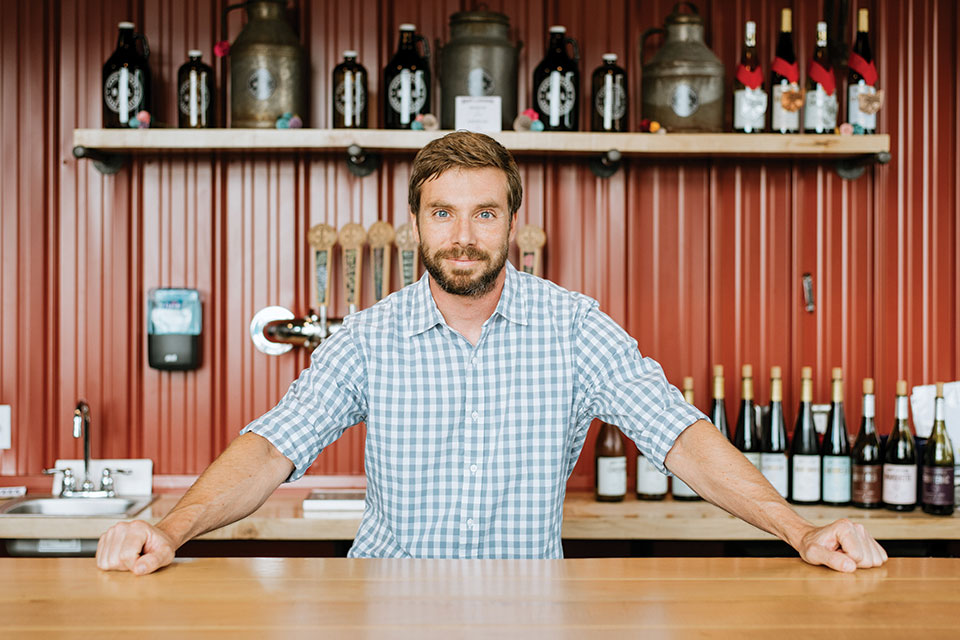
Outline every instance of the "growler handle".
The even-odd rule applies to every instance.
[[[657,34],[665,35],[666,33],[665,29],[661,28],[650,28],[643,32],[640,38],[640,51],[639,56],[642,67],[645,64],[644,55],[645,44],[648,37]]]
[[[228,41],[227,16],[228,12],[236,9],[245,7],[247,3],[245,2],[235,4],[226,6],[222,11],[221,16],[221,39],[224,41]]]
[[[149,57],[150,50],[146,36],[140,33],[134,33],[134,42],[140,41],[143,51],[142,55],[145,60]]]
[[[415,47],[417,42],[421,42],[423,45],[423,52],[422,57],[429,60],[430,54],[430,49],[428,40],[424,36],[420,35],[414,35],[414,41]]]
[[[572,59],[575,61],[579,61],[580,57],[580,53],[578,43],[574,38],[570,37],[565,37],[564,42],[572,46],[574,54]]]

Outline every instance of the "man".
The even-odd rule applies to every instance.
[[[861,527],[842,520],[818,529],[799,517],[741,454],[667,382],[658,363],[640,355],[636,343],[590,299],[519,271],[505,261],[522,197],[521,179],[512,156],[496,141],[479,133],[455,132],[428,144],[416,155],[410,180],[409,208],[428,275],[371,308],[346,318],[342,328],[315,351],[311,362],[274,409],[248,425],[155,528],[143,522],[119,523],[102,536],[97,551],[98,567],[144,574],[170,563],[178,546],[196,536],[244,517],[257,509],[282,482],[299,479],[322,449],[337,439],[348,426],[366,420],[367,505],[350,557],[562,557],[561,524],[565,486],[595,416],[619,426],[661,470],[670,469],[707,500],[791,544],[805,561],[843,571],[882,565],[887,554]]]

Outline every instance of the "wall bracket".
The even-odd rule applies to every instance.
[[[881,151],[877,153],[848,158],[844,158],[837,161],[835,167],[837,173],[843,178],[849,180],[853,180],[862,176],[865,171],[867,166],[874,164],[886,164],[890,162],[891,158],[891,154],[887,151]]]
[[[125,155],[106,152],[96,149],[89,148],[84,146],[74,146],[72,151],[74,156],[79,159],[86,158],[92,160],[96,169],[101,173],[107,175],[111,175],[117,173],[123,166],[126,160]]]
[[[369,175],[379,167],[381,157],[377,154],[364,149],[355,144],[351,144],[347,150],[347,166],[351,173],[358,177],[365,177]]]
[[[597,177],[608,178],[615,174],[619,169],[622,163],[622,155],[620,151],[616,149],[611,149],[598,157],[592,157],[589,161],[589,165],[591,170]]]

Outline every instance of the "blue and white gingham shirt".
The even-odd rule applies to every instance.
[[[685,427],[706,416],[685,402],[680,392],[666,381],[659,363],[640,355],[636,342],[589,298],[515,269],[508,262],[504,288],[496,310],[484,324],[476,347],[446,324],[430,292],[428,275],[370,308],[347,317],[341,329],[314,351],[311,362],[275,407],[245,428],[266,438],[296,465],[288,481],[301,477],[321,451],[353,424],[366,421],[365,466],[367,481],[366,507],[349,557],[514,558],[562,558],[561,527],[565,489],[594,417],[618,426],[662,472],[666,454]]]

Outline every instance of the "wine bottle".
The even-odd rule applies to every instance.
[[[804,109],[804,128],[806,133],[831,134],[836,131],[838,112],[838,100],[834,70],[827,49],[827,22],[817,22],[817,36],[815,53],[809,67],[806,83],[806,93]]]
[[[357,62],[357,52],[352,50],[343,51],[344,60],[333,69],[333,106],[332,110],[333,118],[333,128],[367,128],[368,123],[367,97],[368,93],[366,69]]]
[[[800,108],[802,104],[799,82],[799,70],[796,59],[792,33],[792,9],[781,9],[781,28],[776,49],[776,55],[771,67],[771,131],[782,133],[798,133],[800,129]]]
[[[752,365],[742,365],[742,391],[740,411],[738,418],[734,444],[756,468],[760,469],[760,445],[756,423],[756,415],[754,410],[752,369]]]
[[[602,423],[596,442],[595,452],[596,500],[609,502],[621,501],[625,498],[627,481],[625,449],[620,432],[615,426],[607,423]]]
[[[701,499],[698,494],[677,476],[673,476],[671,481],[672,485],[672,495],[675,500],[688,501],[695,501]],[[683,381],[683,392],[685,401],[694,407],[694,392],[693,387],[694,381],[692,377],[686,376]]]
[[[748,20],[745,24],[744,46],[740,63],[737,67],[734,79],[734,108],[733,124],[735,132],[748,133],[758,133],[764,131],[767,107],[767,95],[763,87],[763,75],[756,47],[756,23]]]
[[[562,26],[551,26],[549,32],[549,40],[545,56],[535,69],[533,77],[534,107],[546,131],[579,131],[579,49],[575,40],[566,36],[566,28]],[[572,58],[567,52],[567,44],[572,44],[575,53]]]
[[[785,424],[782,402],[782,375],[780,366],[772,366],[771,371],[771,399],[769,413],[764,423],[761,441],[760,466],[761,472],[782,497],[788,497],[787,459],[786,452],[787,442]]]
[[[178,69],[178,110],[179,114],[178,121],[179,128],[206,128],[214,126],[214,96],[215,86],[213,69],[201,61],[202,54],[201,50],[189,50],[188,55],[188,61]]]
[[[607,53],[602,56],[603,64],[592,73],[592,94],[591,127],[593,131],[623,132],[627,130],[627,77],[624,69],[616,65],[618,58],[615,53]]]
[[[841,368],[837,367],[832,369],[832,401],[826,430],[821,448],[822,458],[822,502],[827,505],[840,506],[849,504],[851,500],[852,478],[852,461],[850,456],[849,437],[847,432],[843,406],[843,384]]]
[[[868,37],[869,25],[869,10],[864,8],[858,10],[858,27],[856,39],[848,61],[847,118],[848,122],[854,125],[859,125],[864,129],[864,133],[871,134],[876,133],[876,109],[868,108],[865,112],[861,107],[860,95],[874,96],[877,92],[877,85],[878,75]]]
[[[723,365],[714,365],[714,372],[713,397],[711,411],[711,420],[725,438],[730,439],[725,400]]]
[[[642,453],[638,451],[637,460],[637,486],[636,490],[637,498],[641,500],[652,501],[663,500],[667,494],[668,488],[668,480],[667,476],[660,472]]]
[[[812,410],[812,367],[803,367],[801,373],[801,385],[800,402],[794,431],[790,447],[789,500],[797,504],[814,504],[819,502],[821,497],[821,461]]]
[[[874,383],[872,377],[863,380],[863,406],[860,430],[852,449],[853,469],[852,494],[852,505],[861,508],[877,508],[882,506],[882,461],[880,443],[875,427],[875,406]]]
[[[430,111],[430,91],[431,83],[428,59],[430,50],[424,37],[416,35],[416,26],[412,24],[400,24],[398,49],[384,70],[384,126],[388,129],[410,129],[417,115],[425,114]],[[423,56],[417,50],[417,42],[422,42],[424,47]]]
[[[923,457],[923,511],[933,515],[951,515],[954,510],[954,456],[952,443],[946,429],[945,418],[945,407],[942,382],[937,382],[936,387],[934,426],[931,435],[926,441]]]
[[[884,452],[882,499],[886,508],[897,511],[911,511],[916,507],[917,489],[917,460],[914,440],[908,424],[908,412],[907,381],[899,380],[896,387],[896,401],[895,424],[887,441]]]
[[[104,65],[102,71],[103,111],[102,115],[104,128],[122,128],[129,127],[130,123],[140,111],[151,111],[151,80],[148,62],[149,50],[145,37],[134,32],[134,23],[121,21],[118,25],[118,39],[116,49]],[[137,49],[138,40],[142,45],[142,52]]]

